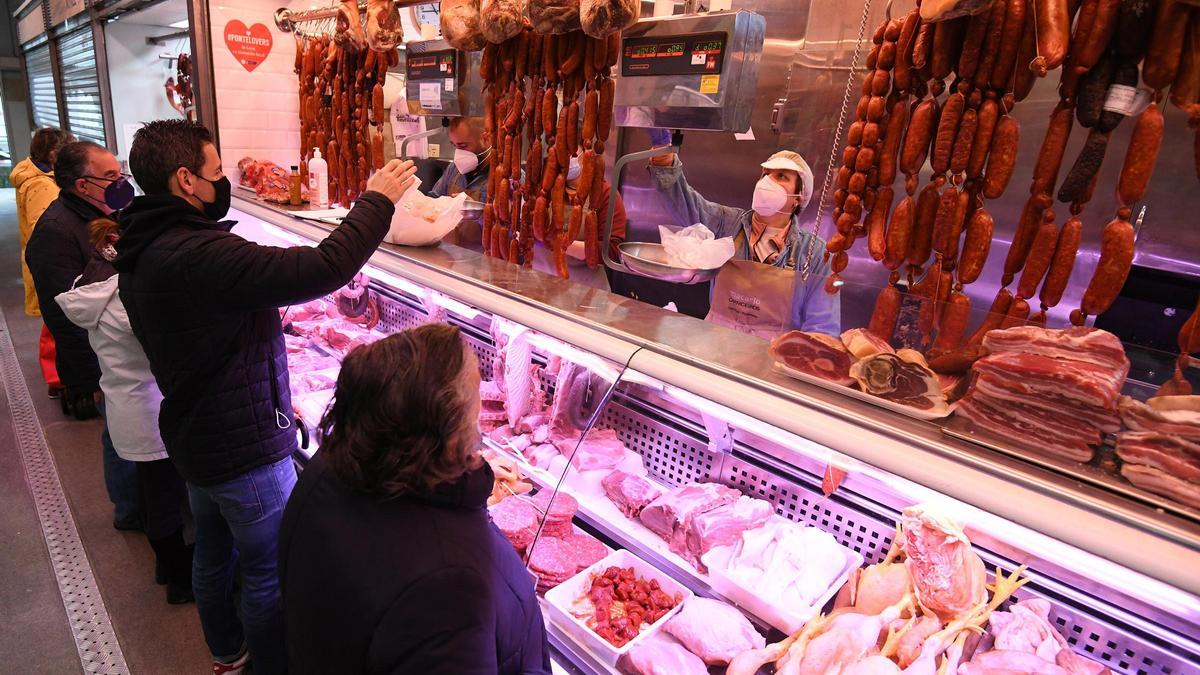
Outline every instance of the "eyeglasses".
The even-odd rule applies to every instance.
[[[91,181],[101,181],[107,183],[115,182],[118,180],[131,178],[131,174],[129,174],[122,172],[117,177],[113,178],[97,176],[85,175],[81,176],[81,178]]]

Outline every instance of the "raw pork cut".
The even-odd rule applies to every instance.
[[[862,328],[854,328],[842,333],[841,340],[848,351],[857,359],[862,359],[883,353],[894,353],[893,349],[887,341]]]
[[[700,658],[690,652],[678,642],[669,636],[659,633],[654,633],[641,640],[620,658],[617,668],[625,675],[708,675],[708,669]]]
[[[1161,470],[1184,480],[1200,483],[1200,444],[1183,438],[1152,432],[1130,432],[1122,433],[1118,440],[1116,448],[1118,457],[1126,463],[1140,464]]]
[[[480,423],[486,425],[503,425],[507,418],[507,414],[505,410],[504,394],[497,382],[487,381],[481,381],[480,386],[481,409],[480,416]]]
[[[1128,427],[1136,431],[1155,432],[1184,438],[1196,442],[1200,442],[1200,402],[1200,396],[1172,396],[1153,398],[1146,404],[1127,396],[1120,400],[1119,409],[1122,422]]]
[[[592,429],[580,444],[577,438],[560,438],[553,441],[560,453],[571,459],[571,464],[581,471],[615,468],[625,457],[627,450],[613,429]]]
[[[852,356],[840,339],[825,334],[796,331],[791,331],[773,339],[770,346],[770,352],[775,361],[791,369],[825,380],[849,386],[854,382],[849,376]]]
[[[637,518],[644,507],[662,495],[662,489],[645,477],[638,476],[617,470],[606,476],[601,483],[607,497],[625,516],[632,519]]]
[[[1097,430],[1073,423],[1071,419],[1042,414],[1037,408],[995,405],[983,396],[970,394],[960,401],[956,409],[956,414],[970,421],[978,428],[997,436],[1005,442],[1037,452],[1059,456],[1075,461],[1086,462],[1092,459],[1094,452],[1091,445],[1100,443],[1101,437]]]
[[[984,395],[991,403],[1018,406],[1028,406],[1050,415],[1072,417],[1104,433],[1116,433],[1120,428],[1120,420],[1113,410],[1091,406],[1083,406],[1060,392],[1042,391],[1036,396],[1032,396],[1021,390],[1019,385],[1014,387],[1012,379],[1001,378],[991,374],[981,374],[975,380],[974,387],[977,395]]]
[[[1086,362],[1108,370],[1121,372],[1122,379],[1128,373],[1129,363],[1122,344],[1116,336],[1104,330],[1086,327],[1073,327],[1065,329],[1050,329],[1033,325],[1026,325],[1006,329],[988,331],[983,340],[983,346],[992,354],[1011,352],[1033,354],[1071,361]]]
[[[1037,354],[1014,352],[1008,352],[986,356],[975,363],[972,370],[977,373],[989,373],[1010,383],[1009,387],[1031,396],[1041,396],[1047,394],[1064,396],[1080,404],[1114,410],[1125,380],[1125,369],[1118,370],[1085,362],[1058,359]]]
[[[679,612],[667,622],[664,629],[678,640],[692,653],[698,656],[708,665],[727,665],[732,658],[745,651],[764,648],[765,641],[740,611],[722,602],[706,598],[692,597],[684,605]]]
[[[515,428],[521,419],[531,412],[534,386],[532,368],[532,348],[527,330],[520,329],[510,339],[504,349],[504,370],[505,406],[509,425]]]
[[[849,373],[864,392],[903,405],[936,414],[946,414],[949,408],[936,375],[924,365],[907,361],[899,355],[892,353],[880,353],[856,362],[849,368]]]
[[[480,51],[486,44],[480,24],[480,0],[441,0],[440,7],[440,18],[441,32],[451,47],[464,51]]]
[[[1200,483],[1190,481],[1174,476],[1154,467],[1138,464],[1126,464],[1121,467],[1121,474],[1136,486],[1149,491],[1169,498],[1195,509],[1200,509]]]
[[[729,545],[738,541],[746,530],[761,527],[774,512],[771,503],[741,495],[735,502],[696,514],[691,518],[687,528],[685,546],[678,552],[704,572],[705,570],[700,558],[714,547]]]
[[[694,515],[736,501],[741,495],[738,491],[716,483],[700,483],[682,486],[663,495],[642,509],[639,517],[643,524],[658,535],[670,541],[677,530],[682,530],[688,519]]]

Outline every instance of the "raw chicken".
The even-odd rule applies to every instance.
[[[1073,675],[1111,675],[1111,671],[1107,668],[1069,649],[1063,649],[1056,656],[1055,663],[1063,668]]]
[[[516,428],[520,420],[526,416],[531,410],[534,383],[532,375],[532,350],[528,330],[518,329],[510,338],[504,350],[504,383],[507,418],[510,426]]]
[[[960,665],[957,675],[1070,675],[1070,672],[1052,662],[1046,661],[1031,653],[1011,650],[993,650],[977,655],[971,662]]]
[[[888,606],[894,604],[912,590],[912,580],[905,565],[897,562],[883,562],[863,568],[858,576],[856,587],[857,591],[853,601],[855,611],[868,614],[878,613]]]
[[[920,655],[923,646],[928,638],[938,632],[942,627],[941,621],[934,617],[926,615],[919,618],[903,633],[899,639],[896,655],[897,664],[902,668],[906,668],[916,661]]]
[[[618,663],[619,670],[626,675],[707,675],[708,670],[703,661],[669,636],[657,632],[641,640],[622,657]]]
[[[997,612],[992,615],[989,626],[989,632],[993,633],[994,641],[993,649],[1019,651],[1033,653],[1044,660],[1053,662],[1059,651],[1068,647],[1066,640],[1051,626],[1048,618],[1050,603],[1043,599],[1032,599],[1016,603],[1006,612]]]
[[[698,656],[708,665],[726,665],[735,656],[747,650],[765,647],[765,641],[740,611],[724,603],[707,598],[691,597],[677,615],[665,625],[665,630],[680,641],[689,651]]]
[[[842,675],[897,675],[902,672],[898,666],[892,661],[886,657],[879,655],[875,655],[866,658],[851,665],[841,671]]]
[[[987,600],[986,571],[983,562],[971,548],[969,540],[958,525],[945,515],[934,512],[922,504],[904,509],[901,518],[906,568],[912,579],[917,598],[922,607],[938,616],[942,621],[949,622]]]

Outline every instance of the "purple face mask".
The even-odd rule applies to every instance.
[[[90,176],[84,176],[85,180],[99,184],[107,181],[104,191],[104,200],[106,205],[113,210],[123,209],[131,203],[135,194],[134,186],[123,176],[116,179],[101,178]]]

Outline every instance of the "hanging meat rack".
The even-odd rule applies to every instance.
[[[298,37],[316,37],[332,34],[335,26],[340,7],[340,3],[321,8],[299,11],[293,11],[286,8],[281,8],[277,10],[274,17],[276,25],[281,31],[294,33]],[[393,4],[398,8],[404,8],[422,5],[435,4],[425,0],[395,0]],[[366,18],[365,11],[367,2],[359,2],[358,6],[363,22]]]

